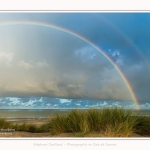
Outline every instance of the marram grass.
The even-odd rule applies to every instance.
[[[68,129],[66,130],[73,132],[79,132],[88,133],[90,131],[88,119],[87,121],[87,113],[80,110],[74,110],[70,112],[67,117],[68,123]]]
[[[114,108],[94,109],[82,110],[78,110],[78,109],[70,111],[69,113],[63,114],[57,114],[52,117],[47,123],[43,123],[42,125],[38,126],[31,124],[24,123],[20,124],[14,124],[7,121],[3,118],[0,119],[0,128],[6,129],[11,128],[15,129],[15,131],[23,131],[30,132],[34,133],[49,132],[54,135],[68,132],[72,132],[74,133],[76,137],[84,137],[89,134],[92,133],[97,133],[106,137],[128,137],[133,134],[131,133],[136,133],[143,136],[150,136],[150,116],[142,116],[134,114],[131,110],[127,110],[120,108]]]
[[[1,118],[0,119],[0,129],[6,129],[11,128],[12,124],[9,122],[5,120],[7,119]]]
[[[67,127],[68,125],[67,124],[68,120],[67,116],[63,114],[64,115],[57,114],[55,117],[51,118],[50,122],[49,123],[50,130],[51,134],[55,134],[53,135],[58,134],[65,132],[66,132]]]
[[[125,110],[121,108],[117,108],[109,109],[111,108],[106,108],[101,110],[95,109],[90,109],[86,111],[80,110],[73,110],[66,115],[64,117],[63,115],[59,116],[58,115],[54,117],[53,118],[50,122],[51,126],[50,132],[52,132],[54,134],[59,134],[65,132],[69,132],[80,133],[84,134],[89,133],[95,131],[101,133],[102,133],[106,136],[112,136],[117,137],[115,136],[123,137],[127,137],[131,135],[134,131],[134,127],[136,126],[137,121],[137,117],[133,116],[132,112],[129,110]]]

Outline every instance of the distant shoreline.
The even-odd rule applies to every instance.
[[[6,120],[12,123],[24,123],[24,122],[28,123],[32,123],[33,121],[33,123],[38,122],[45,123],[43,122],[48,122],[50,119],[50,117],[42,117],[38,118],[5,118]]]
[[[78,109],[70,111],[60,111],[56,110],[56,111],[51,110],[45,111],[27,111],[23,110],[17,111],[4,111],[7,115],[7,117],[1,117],[5,114],[1,114],[0,121],[1,129],[16,129],[11,135],[7,133],[2,132],[0,137],[7,135],[11,137],[32,137],[33,135],[37,137],[41,136],[44,137],[46,136],[51,137],[63,137],[61,136],[70,137],[150,137],[150,119],[150,115],[143,113],[136,113],[133,111],[127,110],[120,108],[116,108],[111,109],[107,108],[102,110],[92,109],[87,109],[87,111],[83,111]]]
[[[20,110],[15,110],[15,111],[11,109],[12,110],[7,110],[5,109],[1,110],[0,108],[0,118],[4,118],[8,121],[12,123],[20,123],[24,122],[29,123],[27,122],[31,123],[31,121],[36,122],[38,122],[38,124],[44,123],[46,122],[57,113],[67,113],[72,110],[74,109],[28,109]],[[139,111],[135,111],[135,113],[137,112],[137,115],[140,116],[150,116],[150,110],[141,110],[139,113]],[[88,109],[80,109],[84,111],[85,110],[90,110]],[[19,111],[19,114],[18,112]]]

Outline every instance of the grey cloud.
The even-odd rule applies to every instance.
[[[0,66],[2,73],[0,81],[0,96],[16,96],[20,97],[37,96],[63,97],[68,98],[78,98],[103,99],[132,100],[131,95],[122,79],[111,63],[95,49],[83,41],[73,36],[58,30],[48,28],[31,26],[13,26],[6,27],[1,33],[0,40],[1,38],[2,53],[0,53],[0,58],[3,57],[0,61],[4,62]],[[128,65],[133,59],[126,60],[129,50],[125,52],[123,51],[126,47],[122,49],[126,42],[118,37],[120,36],[113,33],[116,31],[112,31],[111,28],[106,26],[104,31],[104,23],[100,23],[96,24],[96,20],[93,22],[89,22],[89,24],[84,24],[84,20],[81,30],[81,34],[103,47],[108,46],[108,47],[112,46],[112,53],[116,52],[115,48],[119,48],[120,56],[113,55],[115,61],[122,60],[124,66],[129,61]],[[75,29],[75,24],[73,27],[72,23],[69,23],[72,29]],[[134,54],[133,61],[136,57]],[[88,16],[85,21],[88,21]],[[8,66],[8,61],[11,66]],[[132,50],[130,54],[133,54]],[[65,24],[65,19],[63,23]]]

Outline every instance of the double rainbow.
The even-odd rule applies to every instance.
[[[120,69],[112,59],[101,49],[89,40],[82,36],[74,32],[64,28],[48,23],[39,22],[31,21],[18,21],[13,22],[4,22],[0,23],[0,27],[4,26],[17,25],[21,25],[36,26],[40,26],[42,27],[55,29],[69,34],[85,42],[94,48],[102,54],[115,68],[120,75],[123,80],[125,83],[130,93],[135,104],[137,109],[139,110],[140,109],[138,101],[135,94],[134,93],[133,89],[130,84],[126,77]]]

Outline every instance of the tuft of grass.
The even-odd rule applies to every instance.
[[[16,132],[17,131],[24,131],[29,132],[29,128],[34,125],[30,124],[24,123],[20,124],[17,124],[17,123],[13,126]]]
[[[101,124],[102,126],[101,120],[102,112],[100,110],[94,109],[89,109],[87,112],[87,120],[89,123],[88,122],[90,129],[90,131],[100,131],[101,129]]]
[[[137,123],[137,119],[130,110],[125,110],[121,108],[116,108],[118,107],[111,109],[110,108],[106,108],[101,110],[95,109],[90,109],[86,111],[77,110],[73,110],[71,111],[66,115],[57,115],[51,119],[50,124],[50,132],[54,134],[59,134],[65,132],[73,132],[80,135],[84,135],[91,132],[97,132],[102,133],[106,136],[112,136],[127,137],[131,135],[134,131],[134,127],[135,127]]]
[[[40,126],[39,127],[33,124],[29,124],[25,123],[19,124],[17,123],[12,126],[15,130],[16,131],[23,131],[27,132],[36,133],[49,132],[49,128],[48,123],[43,124]]]
[[[13,126],[13,128],[16,130],[14,131],[19,131],[19,127],[20,128],[18,123],[15,123]]]
[[[11,123],[7,121],[3,118],[0,118],[0,129],[3,129],[1,128],[5,129],[12,128],[12,123]]]
[[[67,124],[68,120],[67,122],[67,117],[68,116],[64,115],[57,114],[55,117],[51,118],[50,122],[49,123],[50,130],[51,134],[58,134],[68,131],[66,130],[67,128]]]
[[[102,120],[103,126],[103,131],[105,136],[122,137],[127,137],[131,135],[134,131],[134,127],[136,126],[137,121],[137,117],[134,116],[132,111],[130,110],[126,110],[122,108],[116,108],[118,107],[111,109],[107,108],[102,111],[102,115],[103,121]]]
[[[90,128],[88,120],[87,113],[80,110],[75,110],[71,111],[68,115],[68,131],[75,132],[88,133],[90,130]]]
[[[149,136],[150,136],[150,116],[138,116],[137,119],[137,123],[135,127],[133,128],[135,128],[135,132],[138,134],[146,136],[144,135]]]
[[[38,131],[38,127],[34,125],[30,125],[27,131],[33,133],[39,132]]]
[[[48,122],[46,123],[45,123],[41,125],[37,128],[37,132],[41,133],[44,132],[50,132],[50,123]]]
[[[123,122],[125,123],[120,123],[114,126],[110,125],[107,125],[105,131],[104,130],[104,135],[107,137],[128,137],[133,133],[133,129],[132,125],[128,122]]]

